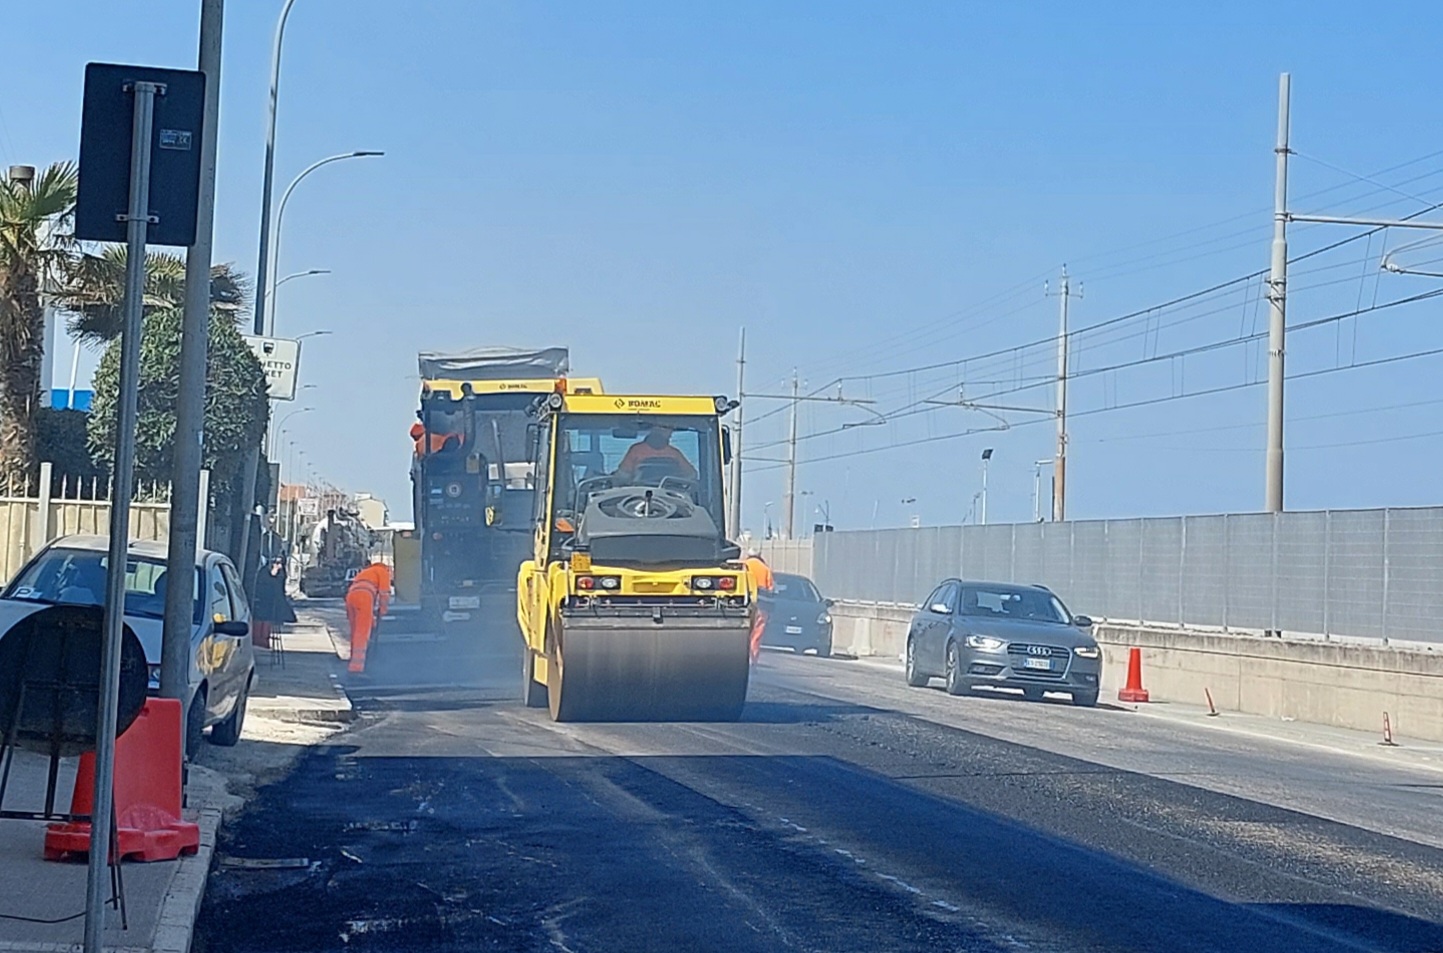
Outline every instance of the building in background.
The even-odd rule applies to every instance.
[[[352,499],[352,504],[364,524],[369,528],[377,531],[389,525],[389,512],[385,501],[368,493],[358,493]]]

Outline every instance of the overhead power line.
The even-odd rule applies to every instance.
[[[1261,386],[1265,381],[1251,381],[1218,386],[1188,393],[1152,398],[1075,412],[1070,416],[1081,417],[1114,412],[1236,391]],[[896,450],[929,443],[940,442],[997,430],[997,428],[976,428],[925,437],[872,448],[863,448],[841,453],[810,458],[800,463],[808,464]],[[1287,375],[1288,380],[1300,380],[1381,366],[1443,354],[1443,346],[1352,364]],[[1050,421],[1045,417],[1012,425],[1011,430]],[[776,464],[751,468],[753,473],[777,469]]]

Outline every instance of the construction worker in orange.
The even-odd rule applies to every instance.
[[[658,424],[651,427],[643,438],[628,449],[617,467],[617,474],[628,480],[635,480],[643,464],[653,461],[662,461],[675,471],[674,475],[693,480],[697,478],[697,470],[681,451],[670,443],[673,428]]]
[[[376,620],[385,614],[388,608],[392,586],[391,568],[378,558],[355,576],[346,594],[345,601],[350,632],[350,658],[348,667],[349,673],[358,674],[364,673],[368,643]]]
[[[745,563],[747,569],[748,585],[754,609],[750,637],[750,659],[754,665],[760,656],[761,643],[767,620],[767,610],[762,601],[763,593],[769,598],[774,586],[774,578],[770,568],[756,548],[750,548]]]
[[[426,426],[419,418],[412,426],[409,432],[417,456],[439,453],[445,450],[459,447],[464,441],[464,436],[461,432],[453,430],[441,430],[429,433]],[[448,422],[443,419],[442,426],[446,426]]]

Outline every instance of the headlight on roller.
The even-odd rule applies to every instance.
[[[992,652],[999,651],[1003,648],[1005,644],[1003,640],[995,637],[980,635],[969,635],[966,639],[966,644],[971,648]]]
[[[1089,659],[1096,659],[1100,657],[1101,653],[1099,647],[1095,645],[1089,646],[1079,646],[1074,649],[1075,654],[1080,658]]]

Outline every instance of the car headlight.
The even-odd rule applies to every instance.
[[[971,648],[992,652],[1001,650],[1005,644],[1004,640],[994,637],[982,635],[969,635],[966,639],[966,644]]]
[[[1089,659],[1096,659],[1100,657],[1101,653],[1100,648],[1094,644],[1090,646],[1079,646],[1074,649],[1075,654],[1080,658]]]
[[[816,623],[819,625],[824,625],[832,623],[832,618],[828,612],[822,612],[817,618]]]

